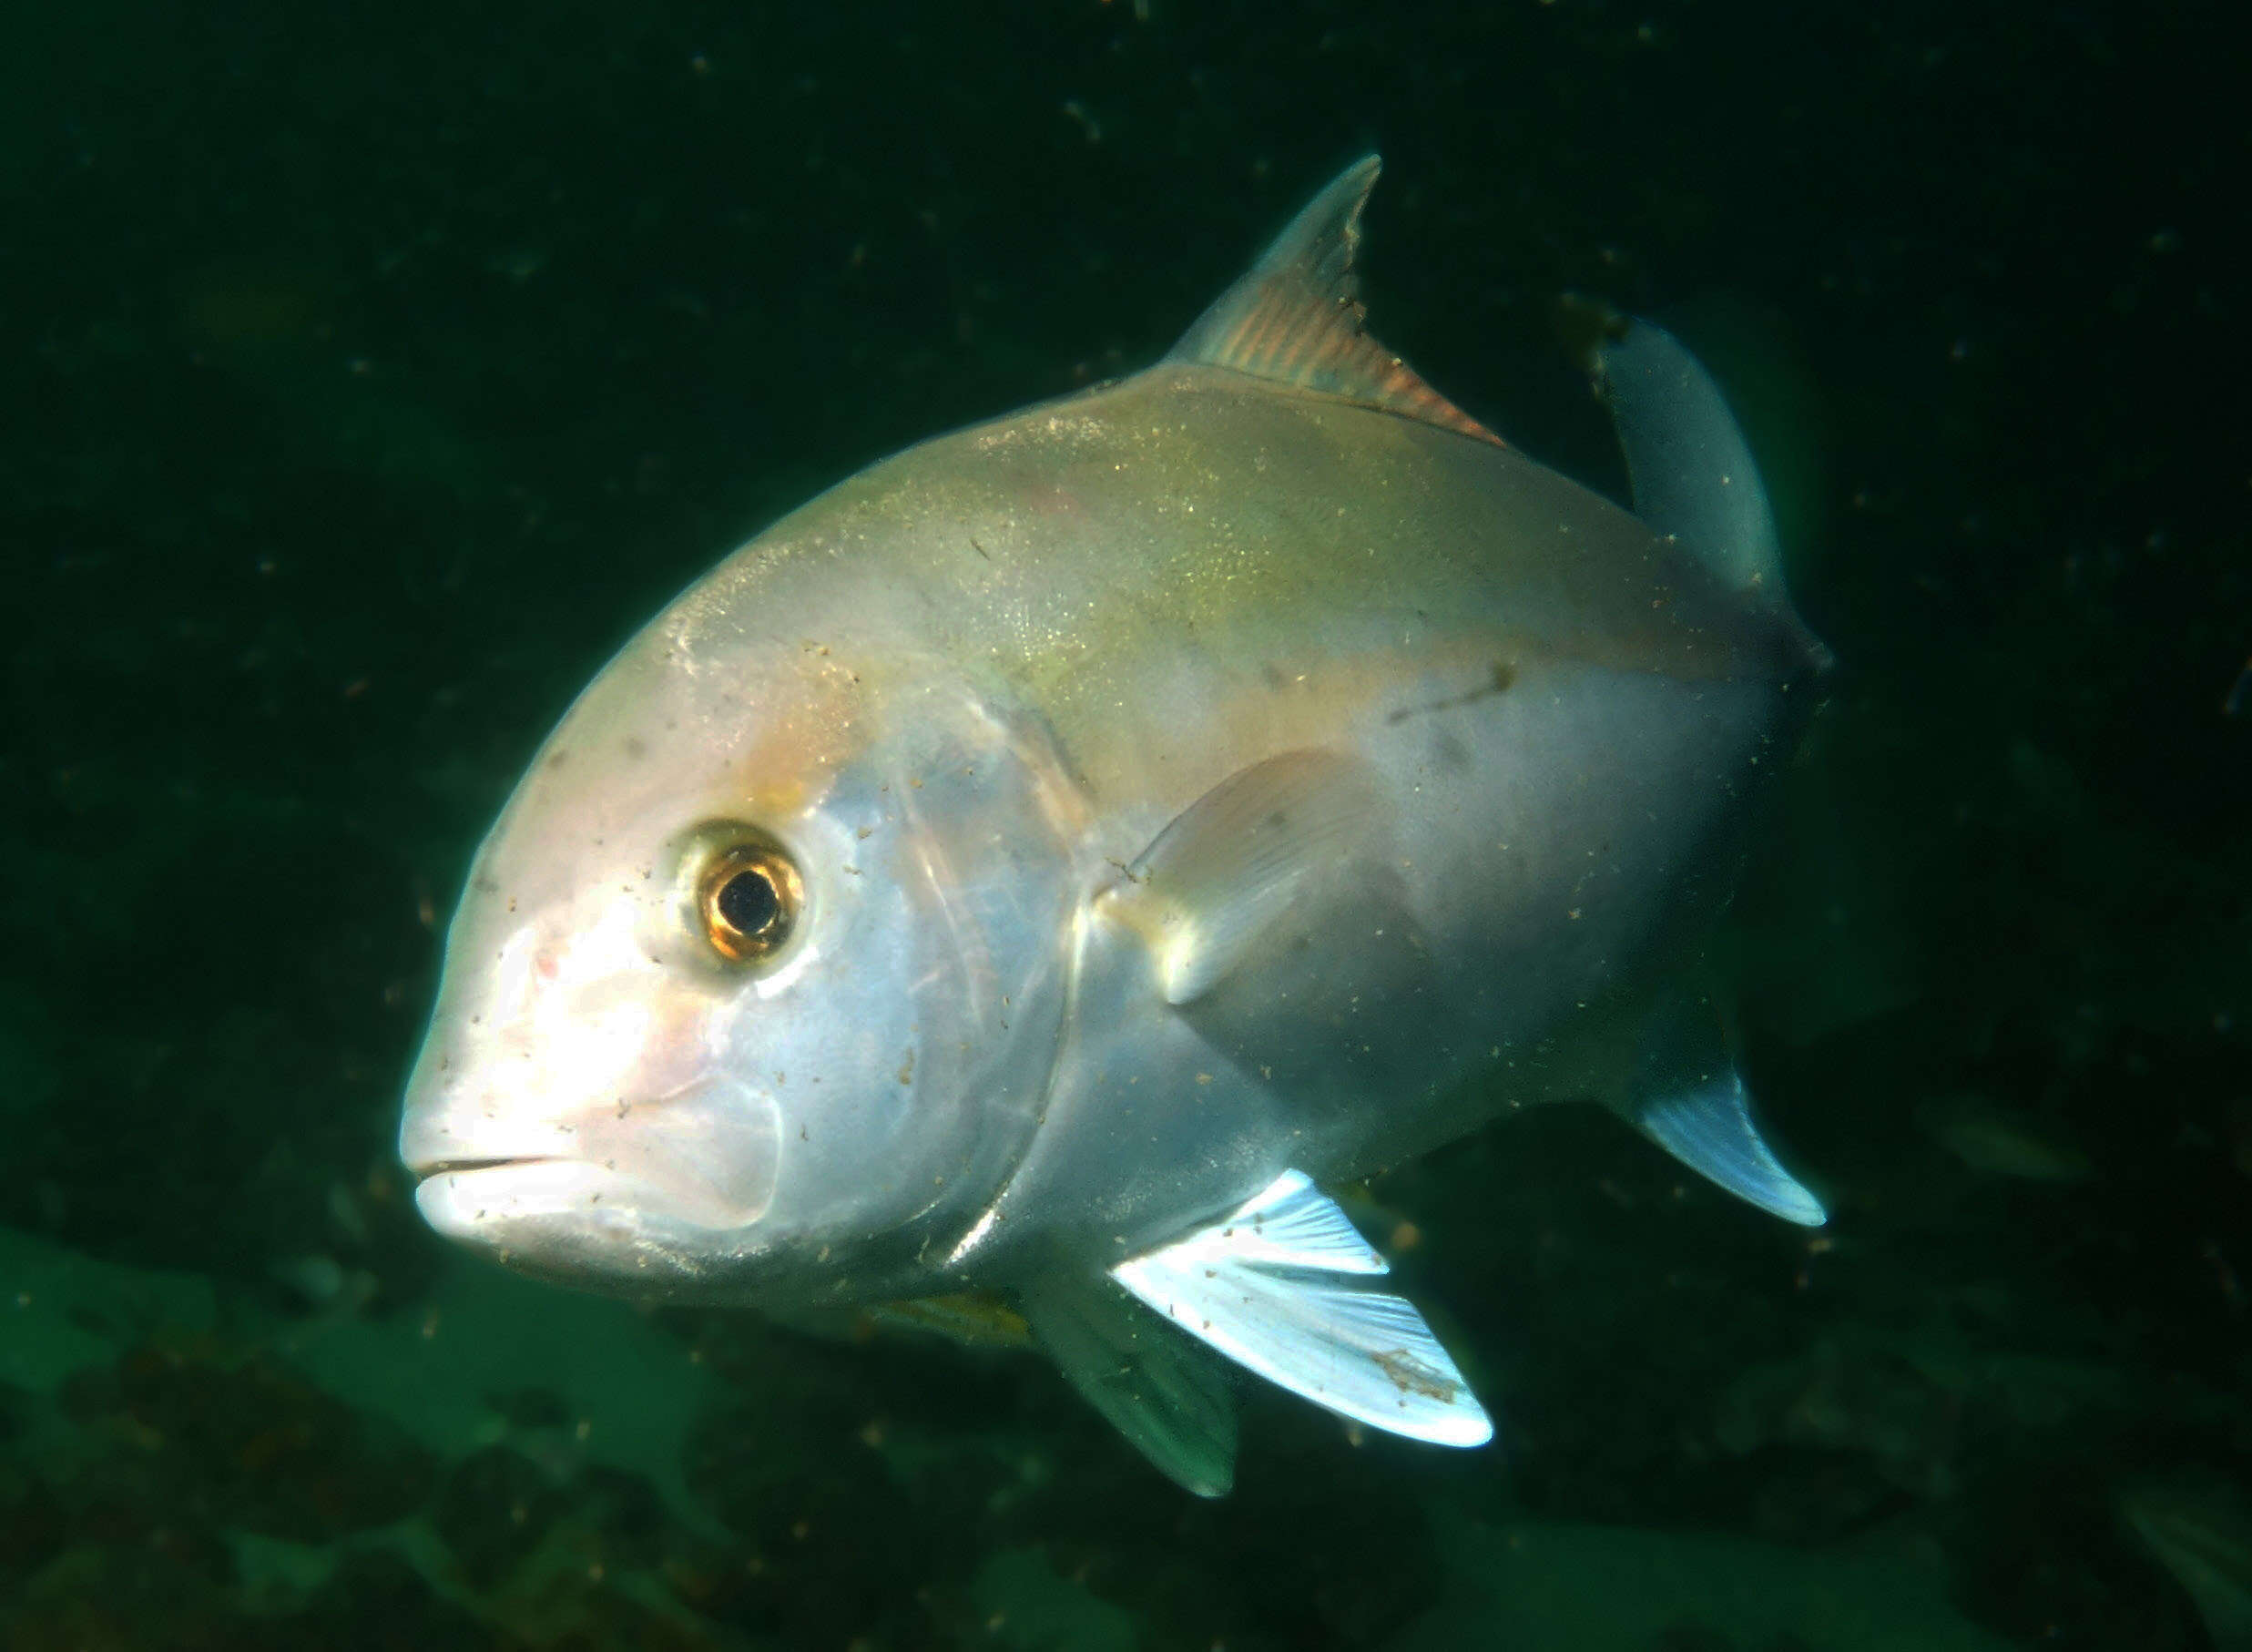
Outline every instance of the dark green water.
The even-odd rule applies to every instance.
[[[17,8],[0,26],[0,513],[9,637],[0,860],[0,1644],[6,1647],[1614,1647],[1659,1652],[2243,1646],[2251,1617],[2252,690],[2227,708],[2252,644],[2241,232],[2243,61],[2219,6],[1540,5],[836,6],[256,6]],[[465,859],[535,742],[612,647],[729,546],[830,480],[913,439],[1150,360],[1335,167],[1370,147],[1387,156],[1365,262],[1375,327],[1454,399],[1535,454],[1614,491],[1621,470],[1552,318],[1566,290],[1669,321],[1714,362],[1770,469],[1801,607],[1844,662],[1740,904],[1745,1061],[1769,1117],[1836,1215],[1815,1242],[1697,1185],[1592,1108],[1513,1122],[1374,1184],[1372,1216],[1421,1234],[1401,1267],[1501,1417],[1501,1445],[1466,1457],[1341,1434],[1321,1412],[1248,1389],[1238,1493],[1207,1505],[1159,1481],[1042,1363],[896,1336],[824,1340],[723,1314],[644,1314],[501,1277],[423,1232],[392,1158],[395,1105]]]

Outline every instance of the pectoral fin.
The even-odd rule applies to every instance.
[[[1153,1321],[1110,1280],[1097,1277],[1084,1280],[1054,1279],[1040,1281],[1022,1292],[1022,1306],[1038,1341],[1050,1352],[1074,1387],[1161,1472],[1195,1495],[1219,1498],[1232,1488],[1237,1436],[1234,1403],[1225,1372],[1207,1353]]]
[[[1784,1168],[1751,1119],[1748,1091],[1725,1051],[1709,1004],[1683,998],[1663,1004],[1646,1031],[1640,1081],[1627,1110],[1634,1123],[1672,1155],[1725,1189],[1780,1218],[1805,1226],[1822,1226],[1828,1218],[1819,1199]]]
[[[1173,1244],[1118,1265],[1111,1273],[1126,1290],[1184,1330],[1262,1377],[1341,1415],[1409,1438],[1453,1446],[1476,1446],[1492,1439],[1493,1425],[1458,1368],[1411,1303],[1371,1283],[1389,1270],[1337,1207],[1301,1173],[1290,1170],[1228,1216]]]
[[[1103,900],[1106,912],[1141,933],[1155,953],[1158,983],[1168,1003],[1185,1004],[1212,988],[1267,934],[1310,882],[1349,863],[1369,836],[1375,811],[1375,788],[1359,762],[1330,752],[1309,750],[1285,752],[1239,771],[1208,791],[1167,826]]]

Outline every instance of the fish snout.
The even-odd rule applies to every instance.
[[[600,1249],[599,1233],[614,1234],[621,1245],[657,1230],[740,1231],[757,1224],[772,1204],[780,1173],[780,1115],[773,1100],[730,1080],[712,1078],[648,1101],[617,1100],[605,1110],[525,1127],[477,1110],[411,1112],[402,1137],[402,1156],[418,1178],[417,1205],[433,1229],[458,1240],[498,1249],[536,1265],[545,1251]]]

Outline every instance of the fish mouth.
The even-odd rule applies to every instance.
[[[584,1160],[553,1157],[446,1160],[424,1170],[413,1192],[417,1208],[428,1225],[447,1238],[480,1248],[536,1253],[559,1244],[571,1248],[604,1233],[704,1232],[734,1234],[755,1224],[764,1212],[766,1198],[754,1192],[749,1198],[708,1179],[644,1175]]]
[[[481,1247],[523,1249],[543,1233],[561,1239],[567,1229],[740,1231],[759,1222],[771,1207],[780,1179],[782,1122],[773,1101],[729,1083],[698,1085],[650,1106],[579,1117],[553,1130],[508,1130],[516,1139],[492,1139],[504,1132],[443,1109],[409,1121],[401,1157],[417,1179],[414,1198],[425,1220],[444,1236]]]
[[[419,1182],[437,1176],[474,1172],[503,1166],[550,1162],[551,1156],[525,1155],[522,1156],[497,1156],[438,1158],[422,1162],[408,1161],[406,1168]]]

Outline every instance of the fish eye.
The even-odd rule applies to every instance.
[[[713,853],[698,878],[698,909],[707,940],[722,957],[736,963],[756,962],[774,953],[790,936],[803,904],[803,884],[795,866],[778,850],[765,843],[739,843]]]

